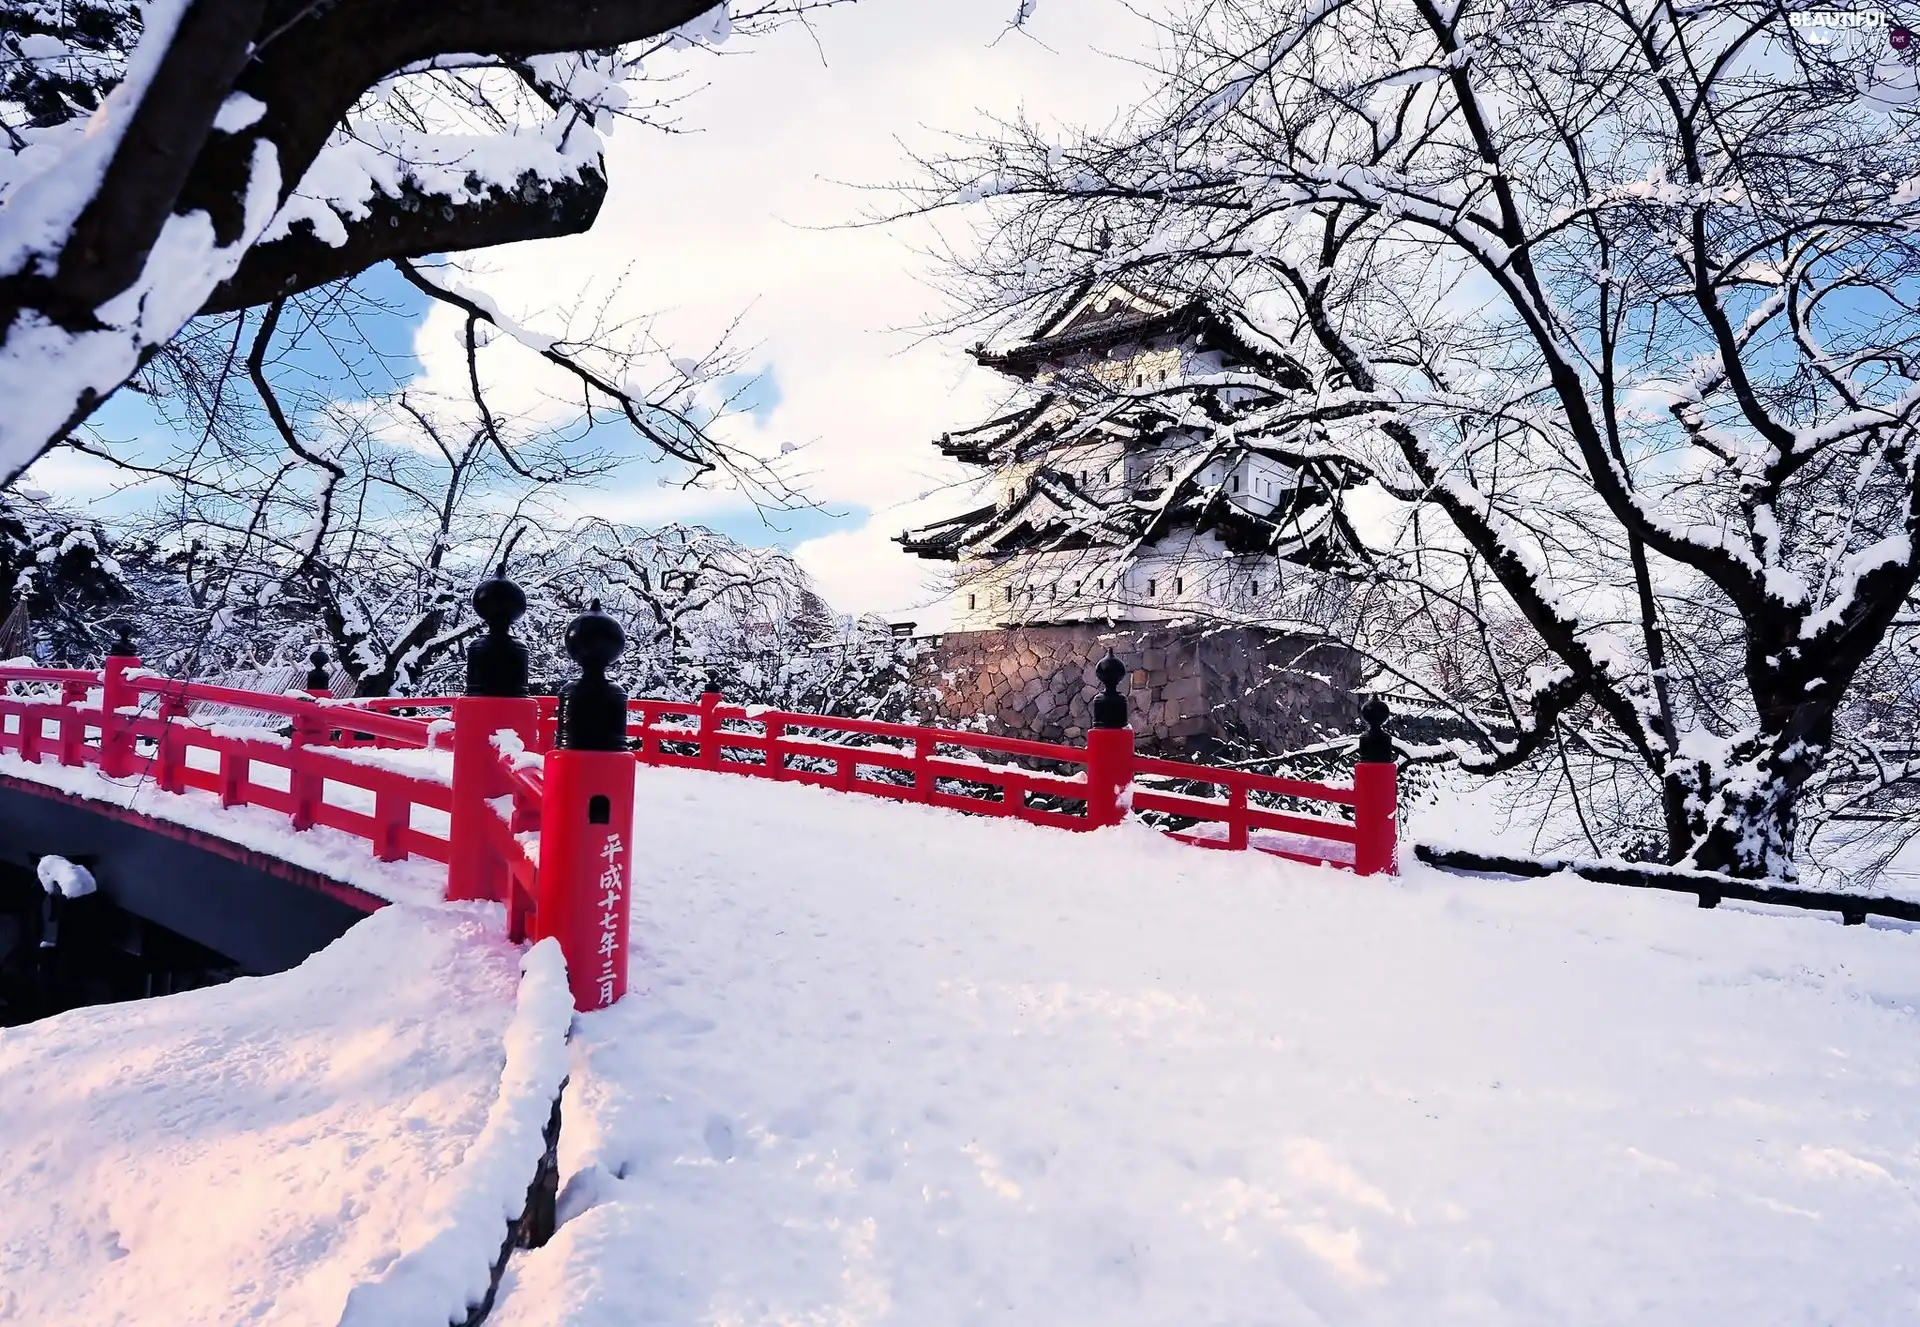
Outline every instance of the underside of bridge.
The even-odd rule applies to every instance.
[[[0,778],[0,1026],[15,1024],[83,1005],[152,996],[293,967],[380,905],[380,900],[317,874],[189,828],[160,822],[23,781]],[[78,899],[48,893],[38,881],[37,864],[51,854],[87,867],[98,890]]]

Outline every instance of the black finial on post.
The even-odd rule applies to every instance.
[[[137,647],[134,641],[130,622],[125,619],[118,619],[114,624],[115,638],[109,650],[109,656],[131,658],[137,656]]]
[[[310,667],[305,678],[304,689],[311,692],[331,689],[331,675],[327,665],[330,659],[324,648],[316,646],[309,656]]]
[[[1095,666],[1095,676],[1104,689],[1095,699],[1092,707],[1094,727],[1106,729],[1123,729],[1130,726],[1128,701],[1117,689],[1127,673],[1126,665],[1116,657],[1110,647],[1106,656]]]
[[[713,695],[718,696],[725,693],[717,671],[709,671],[703,686],[703,695]]]
[[[1392,763],[1396,759],[1392,739],[1383,727],[1390,715],[1389,708],[1384,700],[1376,696],[1365,703],[1361,709],[1363,728],[1358,744],[1357,759],[1362,762],[1375,763]]]
[[[506,577],[506,564],[501,562],[493,577],[478,585],[471,600],[478,616],[489,625],[486,634],[468,649],[466,695],[523,699],[528,693],[528,654],[525,646],[511,636],[512,625],[526,612],[527,602],[523,590]]]
[[[602,611],[599,599],[594,599],[586,613],[574,618],[566,630],[565,650],[582,668],[582,677],[565,687],[561,694],[559,746],[571,750],[617,751],[626,749],[626,692],[607,678],[605,672],[624,648],[625,634],[616,620]]]

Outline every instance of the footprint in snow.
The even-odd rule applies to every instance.
[[[736,1154],[733,1126],[725,1117],[716,1114],[709,1117],[703,1133],[704,1140],[711,1155],[718,1163],[732,1160]]]

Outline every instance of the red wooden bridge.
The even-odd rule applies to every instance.
[[[15,791],[54,791],[58,767],[197,799],[199,833],[220,836],[212,807],[261,807],[280,814],[295,834],[320,825],[365,841],[378,861],[418,858],[447,865],[445,897],[503,901],[513,939],[559,937],[579,1008],[600,1008],[624,994],[634,762],[797,783],[1081,832],[1117,825],[1135,811],[1195,847],[1259,852],[1371,874],[1396,870],[1397,773],[1375,701],[1351,784],[1316,783],[1138,755],[1118,686],[1125,669],[1110,657],[1099,670],[1105,718],[1079,747],[952,730],[796,713],[733,704],[711,691],[695,703],[625,700],[624,742],[568,743],[556,698],[503,695],[335,701],[321,692],[275,695],[173,679],[144,669],[139,658],[117,654],[101,671],[0,667],[0,750],[22,762],[0,761],[0,780]],[[164,832],[170,814],[156,797],[140,809]]]

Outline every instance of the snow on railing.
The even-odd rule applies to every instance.
[[[390,1324],[477,1322],[489,1312],[511,1251],[543,1245],[553,1232],[561,1094],[569,1073],[568,1042],[574,1010],[564,959],[557,944],[544,940],[525,953],[514,1017],[504,1036],[505,1059],[499,1090],[480,1133],[452,1173],[422,1198],[418,1242],[400,1252],[380,1273],[350,1290],[338,1327],[386,1327]]]

